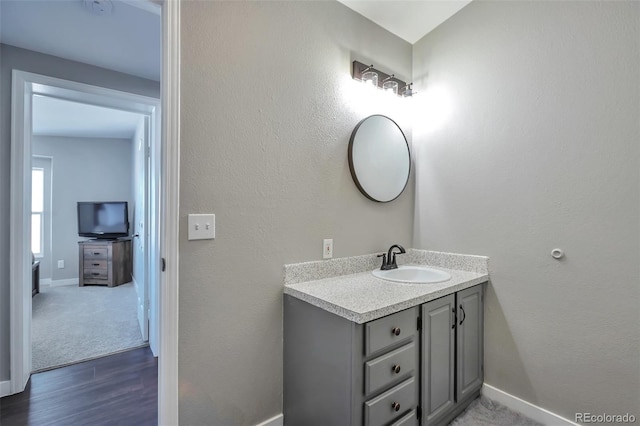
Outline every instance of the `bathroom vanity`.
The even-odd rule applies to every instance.
[[[430,284],[411,284],[391,282],[374,277],[371,272],[379,262],[374,255],[285,266],[284,329],[284,419],[286,425],[344,425],[361,426],[436,425],[445,424],[461,412],[479,394],[483,379],[483,301],[484,285],[488,280],[487,259],[479,256],[465,256],[409,249],[407,255],[397,263],[428,264],[451,274],[449,281]]]

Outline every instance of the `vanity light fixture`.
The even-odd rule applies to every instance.
[[[382,89],[386,92],[388,91],[400,96],[409,97],[416,93],[411,90],[412,83],[407,83],[395,77],[395,75],[385,73],[377,69],[372,65],[367,65],[357,61],[353,61],[352,66],[352,78],[372,85]]]

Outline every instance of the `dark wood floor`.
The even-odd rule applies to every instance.
[[[0,426],[17,426],[30,425],[34,426],[49,425],[79,426],[86,425],[157,425],[157,358],[154,358],[149,348],[145,347],[41,373],[33,374],[24,392],[0,399]]]

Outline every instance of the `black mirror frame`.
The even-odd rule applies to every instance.
[[[351,135],[348,148],[348,157],[350,172],[353,179],[357,187],[365,197],[375,202],[386,203],[396,200],[405,190],[408,184],[411,173],[411,153],[406,136],[399,125],[392,119],[382,114],[373,114],[361,120],[354,129]],[[398,129],[404,138],[408,154],[409,166],[404,186],[399,192],[397,196],[389,200],[383,201],[373,198],[363,187],[357,177],[353,161],[353,143],[358,130],[363,123],[370,118],[377,116],[385,118],[392,122]]]

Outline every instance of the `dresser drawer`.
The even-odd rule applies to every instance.
[[[84,260],[99,259],[107,259],[108,255],[108,250],[106,247],[86,246],[84,248]]]
[[[84,265],[85,269],[107,269],[107,264],[108,264],[107,260],[95,259],[89,259],[85,260]]]
[[[417,361],[416,343],[412,342],[408,344],[376,358],[365,363],[365,394],[369,394],[374,391],[378,390],[401,378],[412,375],[416,369]]]
[[[395,422],[390,425],[391,426],[418,426],[418,422],[417,415],[415,410],[413,410]]]
[[[364,403],[365,405],[365,426],[380,426],[385,425],[397,418],[408,411],[414,409],[417,403],[416,396],[416,379],[412,377],[380,395]]]
[[[417,325],[418,311],[415,307],[370,322],[365,324],[365,355],[369,355],[387,347],[392,345],[414,337],[417,333]]]
[[[85,279],[100,279],[107,280],[108,278],[108,271],[106,268],[102,269],[94,269],[86,268],[84,269],[84,273],[83,275]]]

